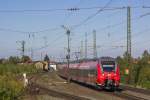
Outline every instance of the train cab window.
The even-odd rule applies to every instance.
[[[103,71],[108,72],[116,71],[115,70],[115,63],[113,62],[103,62],[102,65]]]

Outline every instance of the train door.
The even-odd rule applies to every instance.
[[[93,85],[95,85],[97,73],[97,66],[96,62],[92,62],[94,63],[90,66],[88,75],[89,79],[89,82]]]

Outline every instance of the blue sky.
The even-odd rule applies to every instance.
[[[34,59],[40,59],[41,53],[45,56],[46,52],[49,56],[57,58],[63,58],[66,52],[64,48],[65,48],[67,44],[65,30],[60,26],[63,25],[69,26],[78,24],[84,20],[89,16],[95,13],[98,9],[85,10],[73,11],[74,12],[68,11],[62,11],[40,12],[1,12],[7,10],[33,10],[56,9],[60,9],[78,7],[97,7],[99,6],[104,7],[109,0],[0,0],[0,44],[1,42],[0,49],[0,58],[4,57],[13,56],[20,56],[20,51],[16,50],[20,48],[20,44],[15,42],[17,41],[26,40],[26,55],[31,55],[30,48],[32,47],[34,51]],[[92,32],[94,28],[97,33],[97,45],[102,46],[101,48],[97,48],[98,56],[120,56],[126,51],[126,47],[122,48],[112,48],[112,46],[126,45],[126,9],[121,10],[117,10],[105,11],[101,12],[91,19],[89,20],[81,26],[71,31],[71,51],[74,52],[79,51],[81,43],[80,42],[85,39],[85,34],[87,31],[88,37],[88,46],[92,46],[93,42]],[[132,56],[136,57],[140,56],[144,49],[149,50],[150,40],[149,42],[150,30],[150,19],[149,21],[150,16],[146,16],[141,18],[138,17],[144,14],[150,12],[150,8],[142,8],[142,6],[150,6],[150,0],[112,0],[108,7],[121,7],[130,5],[132,7],[139,7],[137,8],[131,8],[132,28]],[[88,47],[88,57],[92,57],[92,48]],[[42,30],[48,30],[43,32],[35,33],[29,39],[29,33],[41,31]],[[36,49],[42,47],[47,44],[50,45],[46,48],[42,49]],[[23,32],[14,32],[14,30],[21,31]],[[112,25],[115,27],[107,27]],[[116,23],[118,25],[114,26]],[[72,54],[72,59],[74,56]],[[119,24],[118,23],[123,23]]]

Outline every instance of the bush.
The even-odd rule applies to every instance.
[[[23,87],[23,83],[15,78],[17,78],[17,77],[21,75],[22,78],[22,74],[25,72],[28,73],[32,73],[36,72],[36,68],[35,70],[34,66],[30,65],[24,65],[8,64],[0,64],[0,100],[16,100],[18,95],[22,92],[24,88]]]
[[[128,77],[129,79],[129,83],[130,85],[139,86],[145,88],[149,88],[150,90],[150,62],[149,64],[150,58],[150,53],[149,55],[148,51],[144,51],[144,52],[141,58],[140,57],[137,59],[132,58],[131,62],[131,66],[128,66],[127,57],[125,56],[121,58],[122,57],[117,57],[117,60],[120,66],[121,78],[121,83],[125,83],[124,84],[128,83],[127,80]],[[125,68],[128,68],[130,71],[130,79],[128,75],[125,75]]]
[[[10,73],[10,75],[6,75],[0,76],[0,100],[13,100],[18,98],[16,98],[19,94],[20,93],[21,93],[23,89],[23,87],[22,83],[14,79],[11,75]]]

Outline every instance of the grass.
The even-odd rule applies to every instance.
[[[35,73],[36,71],[36,70],[33,65],[24,65],[8,64],[0,64],[0,100],[14,100],[18,99],[17,96],[24,90],[23,85],[24,84],[20,81],[16,79],[16,77],[22,75],[24,72],[29,73]]]

